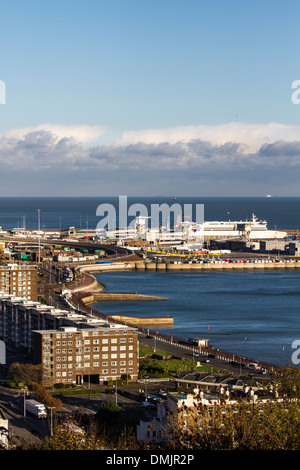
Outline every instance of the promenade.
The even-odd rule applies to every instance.
[[[209,360],[212,364],[217,361],[217,367],[227,367],[229,363],[239,367],[247,367],[252,363],[257,364],[257,367],[264,369],[277,369],[274,365],[258,361],[248,357],[241,356],[209,346],[197,346],[181,338],[161,334],[155,327],[159,328],[160,320],[155,325],[155,319],[147,319],[148,323],[147,327],[140,326],[135,322],[135,318],[128,317],[123,319],[119,316],[105,315],[92,308],[91,298],[101,294],[93,293],[93,287],[95,284],[95,278],[89,272],[89,277],[85,277],[85,282],[82,291],[78,284],[75,291],[72,291],[72,303],[81,311],[102,319],[112,322],[124,324],[137,328],[141,342],[145,342],[145,339],[151,337],[154,341],[159,342],[159,348],[163,351],[169,351],[170,346],[175,347],[178,355],[182,352],[183,357],[187,354],[195,358],[197,354],[204,359],[212,358]],[[109,268],[97,267],[97,272],[106,271]],[[128,294],[121,294],[120,300],[125,299]],[[139,298],[139,294],[134,294],[137,301]],[[164,299],[157,297],[158,301]],[[85,269],[83,274],[87,275]],[[88,286],[88,280],[90,283]]]

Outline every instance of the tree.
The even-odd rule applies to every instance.
[[[62,404],[60,400],[58,398],[54,398],[43,386],[37,383],[30,383],[29,385],[30,391],[31,389],[34,393],[34,398],[38,401],[44,404],[48,407],[61,408]]]
[[[255,402],[250,399],[239,399],[232,403],[227,403],[225,399],[219,404],[202,405],[202,401],[196,399],[193,407],[182,406],[179,410],[169,412],[167,417],[166,434],[170,439],[161,444],[161,448],[168,449],[219,450],[300,450],[300,401],[299,388],[300,370],[287,367],[273,374],[263,393]]]
[[[23,364],[19,363],[20,362],[15,362],[10,365],[8,372],[8,376],[13,380],[17,382],[23,382],[28,385],[30,382],[41,383],[42,377],[42,366],[39,364],[36,365],[27,363]]]
[[[6,264],[9,259],[9,256],[5,254],[3,249],[0,248],[0,265],[2,265]]]

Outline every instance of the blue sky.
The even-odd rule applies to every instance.
[[[300,78],[299,61],[299,1],[248,1],[152,0],[145,2],[132,0],[98,1],[11,1],[1,9],[1,56],[0,79],[6,83],[6,104],[0,105],[0,170],[3,176],[0,195],[38,195],[42,191],[47,195],[173,195],[264,195],[268,193],[285,196],[299,194],[298,186],[300,158],[300,106],[291,103],[292,82]]]

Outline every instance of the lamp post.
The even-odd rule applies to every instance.
[[[38,209],[38,265],[40,262],[40,209]]]
[[[25,393],[28,389],[29,388],[25,387],[22,389],[20,390],[23,391],[23,414],[25,420],[26,417],[26,402]]]
[[[53,409],[54,411],[55,407],[49,407],[50,413],[50,436],[54,435],[53,434]]]

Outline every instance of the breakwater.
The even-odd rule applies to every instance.
[[[136,294],[126,293],[106,293],[96,292],[86,297],[82,298],[82,300],[85,304],[90,305],[99,302],[110,302],[131,301],[150,301],[167,300],[168,298],[166,297],[154,296],[135,293]]]
[[[171,317],[153,317],[149,318],[143,317],[135,317],[119,315],[109,315],[107,318],[111,320],[112,319],[123,323],[132,325],[145,327],[147,326],[151,327],[152,326],[172,327],[173,325],[173,318]]]
[[[283,270],[300,269],[300,260],[293,261],[291,260],[270,261],[256,260],[252,262],[248,261],[243,262],[238,261],[230,262],[217,261],[213,262],[201,262],[195,263],[191,262],[187,263],[167,263],[144,262],[146,261],[131,263],[132,269],[138,271],[148,271],[187,272],[193,271],[194,272],[202,272],[216,270],[214,271],[252,270]]]

